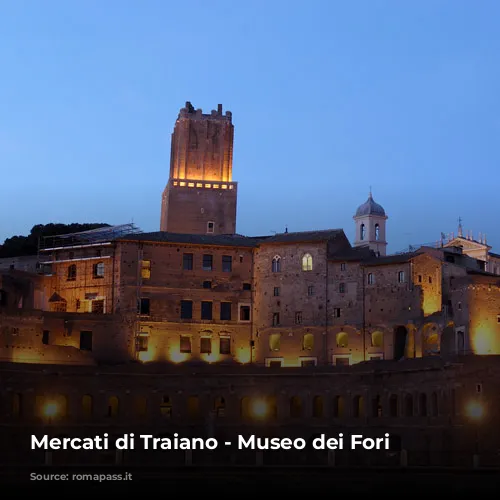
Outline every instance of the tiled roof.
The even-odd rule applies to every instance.
[[[379,257],[375,257],[371,258],[364,262],[364,265],[369,266],[385,265],[403,263],[409,262],[413,258],[425,252],[417,251],[415,252],[411,252],[400,254]]]
[[[205,235],[173,233],[160,231],[154,232],[134,234],[116,239],[120,241],[164,242],[169,243],[220,246],[249,247],[255,247],[261,244],[309,242],[313,242],[330,241],[345,238],[343,230],[339,229],[329,230],[280,233],[270,236],[264,236],[250,237],[236,234],[232,235],[228,234],[224,235]]]
[[[340,251],[333,254],[329,256],[329,260],[336,261],[359,261],[363,261],[369,259],[375,258],[375,252],[365,245],[361,247],[355,247],[351,248],[346,251]]]
[[[272,236],[264,237],[261,238],[261,243],[285,243],[308,242],[317,242],[330,241],[345,237],[344,233],[342,229],[330,229],[326,230],[309,231],[299,232],[292,232],[278,233]]]
[[[159,231],[154,232],[135,234],[118,239],[118,241],[160,242],[186,244],[202,245],[221,246],[248,247],[255,247],[261,239],[237,235],[206,235],[184,234]]]

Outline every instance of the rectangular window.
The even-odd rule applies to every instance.
[[[232,272],[232,257],[230,256],[223,255],[222,258],[222,271],[225,272]]]
[[[302,324],[302,312],[296,312],[295,315],[295,324]]]
[[[49,341],[50,333],[48,330],[44,330],[42,334],[42,344],[47,345],[49,345]]]
[[[193,302],[189,300],[181,300],[181,306],[180,315],[181,319],[192,319],[193,311]]]
[[[312,359],[308,359],[310,360],[301,360],[301,367],[312,367],[316,366],[316,360]]]
[[[100,299],[96,300],[92,300],[91,303],[91,309],[92,313],[97,314],[104,314],[104,299]],[[144,313],[149,315],[149,310],[148,313]]]
[[[335,360],[335,365],[338,366],[349,366],[350,364],[350,358],[347,356],[337,356]]]
[[[146,335],[141,335],[143,336],[138,336],[136,340],[136,348],[137,352],[147,352],[148,350],[149,337]]]
[[[239,314],[239,320],[242,321],[250,321],[250,306],[245,305],[241,305],[240,307]]]
[[[334,308],[333,315],[335,318],[339,318],[341,315],[341,309],[339,308]]]
[[[225,321],[230,321],[231,319],[231,302],[221,302],[220,307],[220,320]]]
[[[211,354],[212,350],[212,341],[211,337],[201,337],[200,342],[200,353],[203,354]]]
[[[180,338],[180,352],[183,353],[191,353],[191,337],[189,336],[181,335]]]
[[[346,269],[346,265],[345,263],[341,263],[340,265],[340,269],[341,271],[345,271]]]
[[[268,367],[273,368],[278,368],[282,367],[282,360],[271,360],[269,361],[268,362]]]
[[[80,350],[85,351],[92,351],[92,331],[81,331],[80,334]]]
[[[139,314],[144,315],[149,315],[150,313],[150,299],[148,298],[141,298],[139,301]]]
[[[278,326],[280,323],[280,314],[278,313],[273,313],[272,326]]]
[[[215,225],[214,222],[210,221],[207,224],[207,233],[214,233],[214,229]]]
[[[370,272],[367,276],[367,281],[369,285],[371,285],[375,283],[375,279],[373,274],[371,273]]]
[[[276,297],[280,296],[280,287],[274,287],[274,291],[273,295]]]
[[[223,355],[229,355],[230,353],[230,337],[220,337],[220,354]]]
[[[314,286],[308,286],[308,291],[307,289],[308,296],[313,296],[314,294]]]
[[[151,261],[149,260],[142,260],[141,263],[141,278],[144,279],[150,279],[151,275]]]
[[[204,320],[212,320],[212,302],[208,301],[202,301],[201,306],[201,319]]]
[[[193,254],[191,253],[184,253],[183,256],[183,269],[186,270],[193,270]]]
[[[345,293],[345,285],[344,283],[340,283],[339,286],[339,293]]]
[[[418,275],[418,282],[421,283],[422,281],[422,275]]]
[[[203,284],[203,288],[206,289],[210,289],[212,288],[212,284],[211,281],[204,281]]]
[[[206,255],[203,255],[202,265],[202,269],[205,271],[212,271],[213,267],[213,256],[208,254],[204,254]]]
[[[249,283],[243,283],[243,290],[248,291],[252,290],[251,289],[251,284]]]
[[[105,267],[103,262],[99,262],[99,263],[94,264],[93,269],[93,278],[97,279],[102,278],[104,277],[104,273]]]
[[[405,281],[405,275],[404,271],[399,271],[398,274],[398,282],[400,283],[404,283]]]

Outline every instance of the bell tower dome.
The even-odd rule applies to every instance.
[[[383,207],[374,201],[371,190],[369,196],[366,202],[359,206],[353,218],[355,222],[356,235],[354,245],[355,247],[362,246],[367,246],[381,256],[385,256],[387,244],[386,237],[386,221],[388,218]]]

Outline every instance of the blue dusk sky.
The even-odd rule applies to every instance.
[[[441,232],[456,232],[460,215],[465,229],[485,233],[496,251],[500,251],[500,228],[498,224],[500,108],[500,3],[496,0],[370,0],[250,1],[192,0],[188,2],[164,0],[3,0],[0,4],[0,241],[15,234],[28,234],[33,224],[82,222],[135,223],[145,231],[159,230],[161,194],[169,176],[170,135],[179,110],[187,100],[207,113],[219,103],[232,112],[235,129],[233,179],[239,183],[237,232],[256,236],[273,232],[341,228],[353,240],[353,215],[372,187],[374,199],[387,211],[389,252],[399,251],[410,245],[437,242]]]

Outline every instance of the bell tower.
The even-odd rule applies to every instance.
[[[369,196],[366,202],[359,206],[354,217],[356,232],[354,246],[367,246],[381,256],[385,256],[387,244],[386,239],[386,221],[388,218],[382,206],[375,202],[370,188]]]
[[[171,155],[169,180],[162,196],[160,230],[176,233],[193,234],[234,234],[236,230],[237,183],[232,181],[233,142],[234,130],[231,111],[223,113],[221,104],[209,114],[203,114],[201,109],[196,109],[187,101],[185,107],[181,109],[175,124],[171,142]]]

